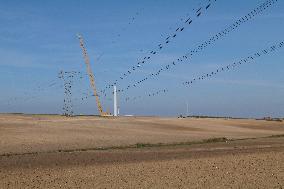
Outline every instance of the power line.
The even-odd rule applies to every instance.
[[[195,18],[201,17],[200,16],[201,14],[211,7],[211,4],[217,0],[211,1],[212,0],[208,0],[208,1],[204,6],[200,6],[193,17],[187,17],[183,23],[175,29],[175,33],[171,34],[170,34],[165,38],[164,42],[158,44],[156,49],[149,51],[149,54],[143,57],[137,64],[138,65],[133,66],[120,76],[118,80],[117,78],[112,84],[107,85],[104,89],[99,92],[104,93],[105,93],[107,89],[109,89],[118,84],[120,80],[123,80],[130,75],[137,69],[140,69],[145,64],[152,58],[152,56],[156,55],[171,42],[177,37],[179,33],[184,31],[187,28],[185,27],[191,26],[191,25]]]
[[[189,61],[192,57],[192,56],[208,47],[210,45],[214,44],[217,40],[221,39],[236,29],[243,24],[254,18],[256,16],[260,14],[266,9],[271,6],[279,0],[268,0],[257,7],[244,16],[240,18],[232,24],[230,25],[225,29],[217,33],[210,38],[199,45],[195,48],[196,49],[191,50],[181,57],[177,59],[171,63],[166,65],[166,66],[161,67],[158,71],[152,73],[140,80],[132,84],[129,84],[126,88],[122,88],[118,89],[118,92],[124,92],[129,89],[132,88],[136,87],[142,83],[152,78],[156,78],[163,72],[167,70],[169,70],[173,68],[177,65],[184,61]]]
[[[199,81],[204,80],[208,78],[212,77],[218,74],[223,72],[228,71],[242,65],[242,64],[249,63],[254,60],[260,57],[275,51],[282,47],[284,44],[284,42],[281,42],[279,43],[261,51],[255,53],[250,56],[247,57],[231,64],[226,65],[206,74],[204,74],[193,79],[182,83],[185,86],[191,86],[195,83]]]
[[[203,80],[208,79],[218,74],[223,72],[233,70],[231,69],[236,68],[244,64],[246,64],[250,63],[256,59],[265,55],[267,55],[277,50],[281,49],[284,45],[284,41],[282,41],[265,49],[259,51],[248,56],[247,57],[235,62],[219,68],[213,71],[206,74],[201,75],[192,79],[188,81],[182,82],[182,85],[187,87],[191,87],[193,84]],[[155,96],[156,92],[149,93],[154,95],[146,95],[143,97],[151,97]],[[137,97],[131,97],[133,98],[128,97],[128,98],[126,101],[137,99]],[[166,93],[170,91],[167,89],[163,89],[166,91],[163,93]],[[139,98],[143,98],[141,95]],[[157,93],[157,95],[159,94],[161,93]]]

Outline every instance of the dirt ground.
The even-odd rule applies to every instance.
[[[116,119],[104,119],[96,117],[77,117],[69,119],[60,116],[28,115],[0,115],[0,188],[284,188],[284,137],[267,137],[273,135],[284,135],[284,122],[247,120],[203,119],[186,119],[141,117],[133,118],[124,117]],[[129,145],[139,143],[168,143],[200,140],[215,137],[223,137],[236,139],[232,141],[173,146],[94,150],[89,149],[104,146],[114,146]],[[64,152],[58,150],[70,150],[70,152]]]
[[[265,138],[233,141],[209,144],[200,144],[185,146],[116,150],[75,152],[70,153],[62,152],[46,153],[22,155],[0,156],[0,188],[251,188],[284,188],[284,137],[277,138]]]
[[[122,117],[115,119],[111,118],[107,119],[91,116],[86,116],[70,118],[66,118],[62,116],[36,115],[24,115],[0,114],[0,154],[14,153],[41,152],[71,149],[83,149],[101,147],[128,145],[139,143],[168,143],[189,141],[193,141],[216,137],[237,138],[248,138],[284,134],[284,122],[266,121],[239,119],[230,120],[220,119],[185,119],[169,118],[147,117]]]

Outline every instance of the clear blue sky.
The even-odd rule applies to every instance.
[[[187,16],[193,15],[199,6],[206,4],[205,0],[156,0],[123,0],[119,1],[111,0],[102,1],[80,0],[52,0],[48,1],[30,0],[25,1],[17,0],[7,1],[1,0],[0,12],[0,112],[49,113],[61,113],[63,104],[63,92],[62,82],[57,77],[59,70],[87,72],[85,66],[76,33],[83,35],[95,75],[98,88],[101,89],[114,80],[144,57],[146,53],[152,50],[179,26]],[[201,74],[213,71],[220,66],[231,63],[283,40],[284,26],[284,1],[280,1],[254,19],[246,23],[197,55],[193,57],[190,64],[183,63],[171,71],[165,72],[155,79],[145,82],[135,89],[131,89],[120,96],[121,114],[176,116],[186,112],[186,102],[189,102],[190,114],[201,115],[250,117],[274,116],[279,117],[284,117],[284,49],[258,59],[250,64],[243,65],[234,70],[220,74],[208,80],[200,82],[189,88],[184,87],[181,83],[191,79]],[[261,4],[265,0],[242,0],[238,1],[218,0],[210,8],[182,32],[145,66],[121,82],[118,87],[124,87],[181,56]],[[74,109],[77,114],[97,114],[96,100],[92,97],[84,101],[77,100],[91,91],[86,74],[83,79],[76,79],[74,86]],[[108,98],[101,98],[104,109],[108,108],[112,111],[112,94],[108,90]],[[154,97],[145,97],[146,93],[158,90],[168,88],[170,92]],[[126,95],[131,97],[140,95],[144,96],[141,100],[125,102]],[[52,82],[57,82],[54,86],[48,87]]]

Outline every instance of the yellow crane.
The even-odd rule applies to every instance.
[[[108,112],[104,112],[102,108],[101,103],[99,97],[99,96],[96,89],[94,75],[90,65],[90,60],[88,56],[86,48],[85,49],[83,37],[79,34],[77,34],[77,36],[80,42],[80,46],[82,50],[85,63],[87,67],[87,71],[89,78],[91,86],[93,90],[93,95],[95,96],[98,109],[100,116],[110,116],[110,114]]]

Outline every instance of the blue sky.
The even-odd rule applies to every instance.
[[[84,101],[78,100],[91,91],[82,54],[76,34],[81,33],[84,38],[94,72],[98,89],[102,89],[134,65],[166,38],[170,34],[175,33],[175,29],[184,22],[185,17],[192,16],[199,7],[207,4],[208,0],[162,0],[152,1],[148,0],[140,1],[136,0],[106,1],[76,0],[26,1],[15,0],[11,1],[1,1],[0,12],[0,112],[49,113],[62,113],[64,94],[61,80],[57,78],[59,70],[83,72],[84,77],[75,79],[73,94],[74,111],[78,114],[97,114],[95,99],[91,97]],[[190,108],[190,114],[201,115],[248,117],[260,117],[267,116],[284,117],[284,52],[283,48],[274,53],[261,57],[250,64],[245,64],[231,71],[222,73],[210,79],[197,83],[191,87],[184,87],[181,83],[202,74],[213,71],[217,68],[241,59],[277,43],[283,40],[284,25],[284,2],[280,1],[259,15],[193,57],[189,64],[183,63],[174,69],[163,73],[155,79],[149,80],[135,88],[119,95],[121,114],[174,116],[185,113],[187,101]],[[255,8],[265,0],[235,1],[218,0],[205,12],[156,55],[143,67],[119,83],[118,87],[124,87],[180,57]],[[107,91],[108,97],[101,98],[104,109],[112,110],[112,98],[111,91]],[[146,93],[156,91],[165,88],[169,90],[166,94],[162,94],[154,97],[147,97]],[[138,100],[125,102],[125,97],[144,96]],[[56,85],[49,87],[54,81]]]

